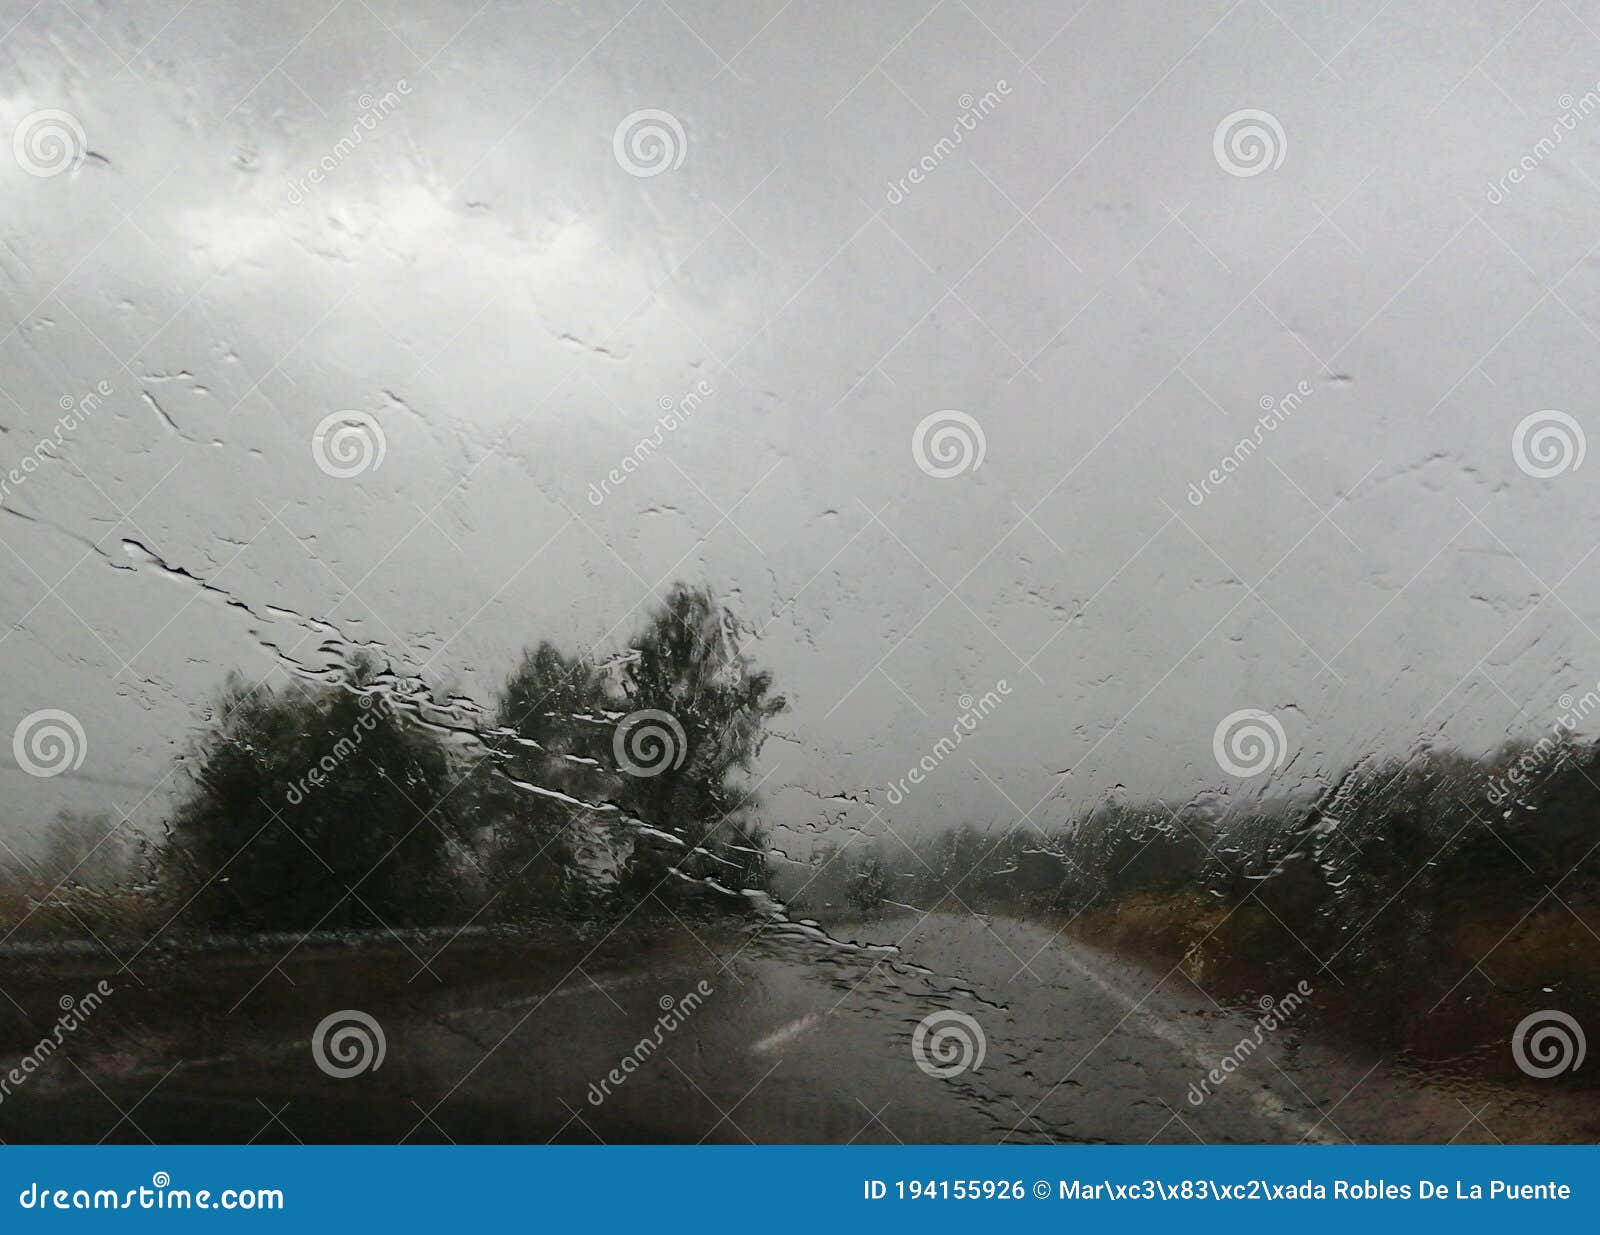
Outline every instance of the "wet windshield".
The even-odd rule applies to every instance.
[[[0,8],[0,786],[0,1018],[9,1058],[33,1060],[0,1094],[4,1140],[1387,1141],[1593,1139],[1584,1030],[1598,1023],[1600,591],[1587,443],[1600,323],[1591,202],[1600,156],[1591,31],[1576,13],[1244,6],[639,4],[521,7],[364,3],[47,5]]]

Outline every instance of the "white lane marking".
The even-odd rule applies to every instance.
[[[1089,954],[1081,945],[1070,945],[1059,954],[1069,965],[1105,994],[1124,1007],[1130,1016],[1136,1016],[1150,1032],[1188,1057],[1203,1076],[1216,1066],[1221,1055],[1170,1022],[1142,1006],[1143,999],[1137,999],[1104,977],[1076,953]],[[1271,1088],[1242,1085],[1238,1091],[1244,1094],[1264,1117],[1287,1128],[1302,1139],[1320,1143],[1337,1143],[1321,1132],[1320,1122],[1313,1124],[1288,1108]]]
[[[750,1047],[751,1052],[759,1054],[773,1052],[814,1028],[826,1019],[825,1014],[815,1013],[808,1013],[786,1024],[755,1042]]]

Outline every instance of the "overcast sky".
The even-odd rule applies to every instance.
[[[43,708],[70,712],[88,746],[77,771],[39,779],[0,752],[9,825],[24,830],[64,805],[158,817],[224,671],[284,680],[286,660],[324,665],[327,640],[379,643],[397,666],[486,703],[525,641],[619,648],[672,579],[711,583],[759,633],[749,648],[793,704],[762,756],[769,817],[792,825],[871,812],[826,798],[865,793],[897,829],[971,819],[1052,823],[1121,783],[1130,795],[1308,790],[1365,753],[1445,740],[1479,751],[1511,733],[1540,733],[1600,676],[1595,460],[1582,464],[1600,385],[1600,3],[971,3],[651,0],[562,5],[289,0],[274,4],[7,0],[0,10],[0,467],[17,468],[96,389],[108,390],[0,502],[0,737]],[[1215,755],[1218,723],[1247,708],[1271,714],[1272,774],[1231,776]],[[1002,679],[1003,701],[900,805],[884,793]],[[606,478],[657,426],[669,401],[684,412],[618,484]]]

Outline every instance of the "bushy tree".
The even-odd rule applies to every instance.
[[[612,753],[622,774],[620,804],[639,817],[679,834],[690,849],[687,855],[641,853],[629,869],[636,887],[654,888],[669,870],[726,883],[734,878],[765,886],[765,862],[757,859],[762,840],[749,821],[755,795],[747,780],[764,741],[769,720],[786,709],[786,700],[773,694],[771,673],[754,669],[742,651],[743,625],[709,590],[678,583],[653,612],[624,667],[620,684],[626,714],[613,734]],[[629,751],[629,739],[645,732],[648,725],[656,742],[642,761]],[[637,720],[641,713],[663,713],[672,720]]]
[[[163,870],[190,922],[223,930],[308,930],[410,925],[451,920],[457,911],[453,885],[454,847],[460,843],[453,761],[441,738],[399,701],[370,658],[356,657],[333,684],[295,682],[279,690],[230,675],[193,758],[192,781],[170,822],[160,853]]]
[[[597,830],[610,828],[609,816],[575,803],[603,802],[605,781],[615,779],[610,770],[610,725],[604,676],[591,663],[565,654],[546,640],[525,653],[499,693],[495,728],[484,737],[491,761],[479,771],[487,823],[483,837],[489,881],[497,899],[496,917],[522,919],[585,906],[592,891],[573,866]]]
[[[875,846],[849,867],[844,886],[844,893],[847,903],[859,912],[870,913],[880,910],[886,897],[889,884],[889,872],[881,851]]]
[[[485,919],[516,922],[633,907],[643,897],[711,893],[714,900],[767,884],[766,838],[753,819],[749,776],[769,719],[786,706],[740,652],[741,625],[708,591],[679,584],[650,616],[632,650],[606,670],[543,641],[525,652],[499,693],[492,722],[457,751],[445,743],[452,730],[426,720],[425,698],[409,694],[368,656],[352,658],[335,680],[268,687],[230,675],[192,758],[191,780],[158,847],[158,872],[189,922],[215,930],[303,930],[453,922],[495,906]],[[645,766],[627,744],[639,736],[641,712],[667,745],[660,764]]]

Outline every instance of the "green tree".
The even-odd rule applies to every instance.
[[[488,878],[497,897],[496,917],[519,920],[585,906],[593,891],[573,869],[588,837],[609,825],[609,817],[581,803],[604,801],[606,782],[615,780],[610,771],[610,729],[604,676],[591,664],[563,653],[550,642],[544,641],[524,654],[499,693],[495,728],[484,737],[491,759],[480,771],[481,799],[488,817],[486,841]]]
[[[880,847],[875,846],[847,869],[844,892],[846,902],[853,908],[864,913],[874,913],[881,909],[889,884],[889,873]]]
[[[370,658],[355,657],[331,685],[294,682],[280,691],[230,674],[217,705],[214,719],[195,750],[191,785],[176,807],[160,849],[161,867],[190,920],[223,930],[302,930],[411,925],[452,920],[457,911],[454,877],[462,842],[453,790],[460,770],[436,732],[422,723],[392,693]]]
[[[706,588],[677,583],[650,616],[622,673],[621,687],[626,713],[613,732],[612,752],[623,775],[619,803],[640,818],[680,836],[687,851],[641,850],[629,869],[634,888],[649,891],[671,870],[734,887],[766,887],[765,840],[750,819],[756,795],[747,781],[766,736],[767,722],[787,708],[784,698],[773,694],[771,674],[754,669],[741,649],[745,626]],[[657,745],[640,753],[629,745],[648,731]]]

